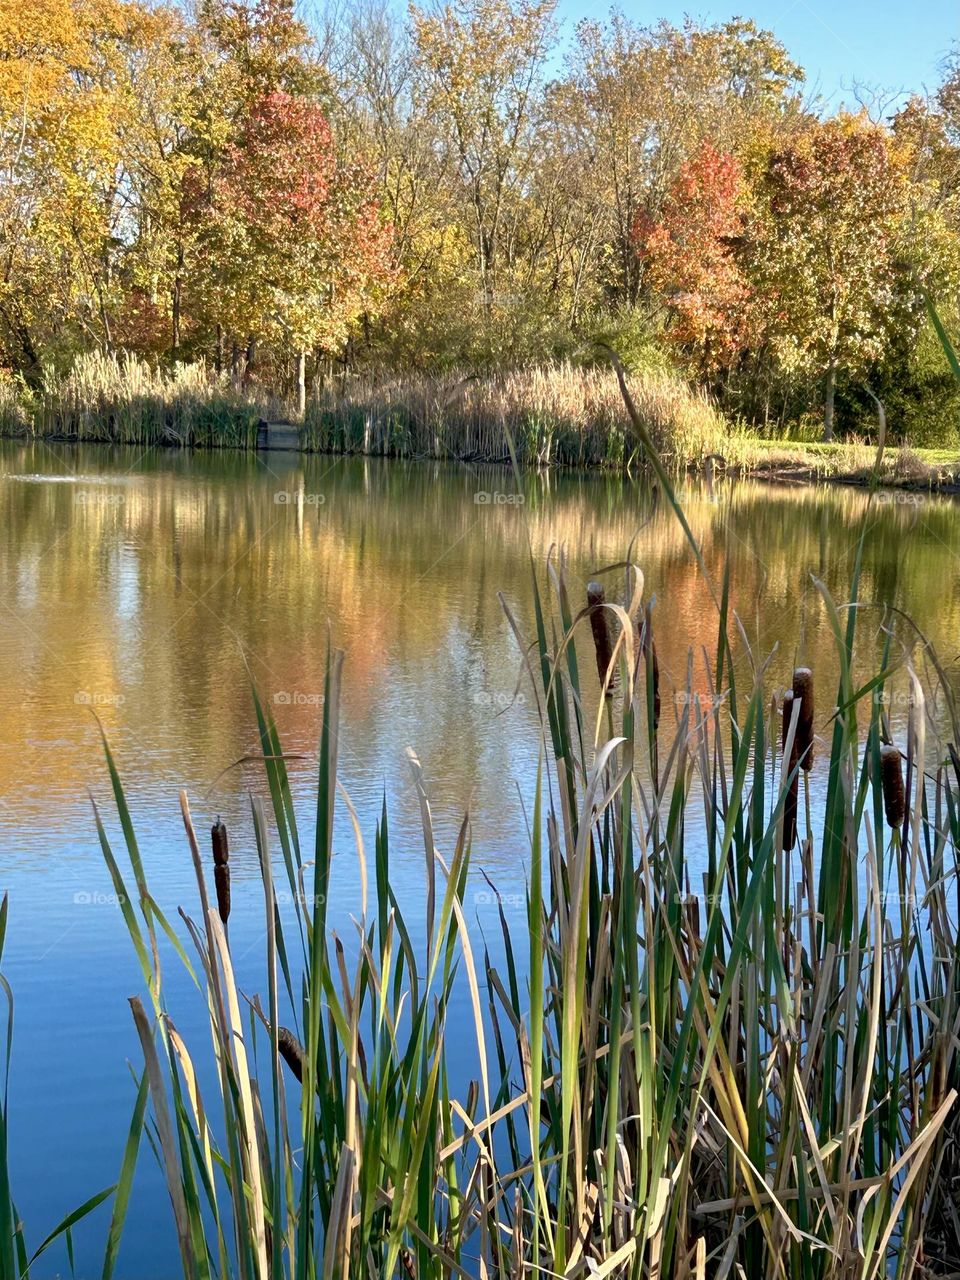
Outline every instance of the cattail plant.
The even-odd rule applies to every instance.
[[[785,852],[793,849],[796,842],[797,827],[799,775],[797,771],[799,723],[796,728],[788,757],[787,744],[797,698],[795,692],[787,691],[784,696],[782,712],[782,769],[789,780],[784,805],[782,847]]]
[[[793,682],[793,698],[800,701],[800,709],[795,738],[795,749],[801,768],[805,771],[809,771],[812,765],[814,756],[814,735],[813,731],[814,711],[814,692],[812,671],[805,667],[799,667],[794,671]]]
[[[219,914],[224,924],[228,922],[231,907],[229,857],[228,841],[226,827],[218,817],[211,830],[216,894]]]
[[[953,1035],[960,964],[951,892],[960,859],[953,817],[960,802],[953,774],[942,769],[932,784],[945,803],[925,805],[899,856],[882,866],[862,828],[869,812],[850,780],[861,763],[893,823],[906,814],[899,752],[863,750],[853,714],[838,716],[825,775],[825,840],[811,830],[793,895],[781,891],[795,870],[773,852],[797,842],[796,779],[785,795],[768,789],[765,667],[752,661],[754,688],[737,692],[730,640],[720,631],[723,672],[709,734],[679,716],[661,761],[654,738],[650,771],[610,764],[641,753],[641,718],[624,698],[620,731],[593,760],[570,710],[583,702],[579,668],[555,639],[569,631],[569,598],[560,566],[552,614],[546,611],[536,578],[539,663],[531,663],[532,693],[551,714],[542,718],[550,785],[538,785],[530,807],[528,900],[520,946],[504,921],[505,961],[486,953],[480,975],[465,913],[470,841],[459,839],[440,893],[432,879],[423,958],[392,887],[391,834],[386,811],[375,829],[375,901],[365,910],[354,972],[325,912],[333,849],[340,658],[328,660],[318,774],[318,846],[313,868],[305,865],[277,726],[257,698],[260,740],[303,956],[276,913],[266,816],[253,807],[266,913],[265,1000],[250,999],[250,1027],[215,912],[192,929],[203,963],[220,1097],[183,1088],[176,1061],[190,1061],[170,1025],[148,938],[159,910],[146,892],[128,894],[101,824],[97,829],[117,887],[143,911],[127,920],[157,1012],[154,1035],[139,1006],[149,1093],[182,1241],[185,1280],[197,1280],[194,1258],[227,1256],[223,1278],[360,1274],[404,1275],[629,1274],[637,1280],[684,1280],[721,1274],[706,1262],[724,1250],[729,1276],[909,1280],[920,1273],[898,1259],[950,1262],[956,1199],[949,1173],[959,1055]],[[451,1025],[458,961],[500,998]],[[849,645],[838,643],[842,706],[865,700],[852,681]],[[785,696],[783,734],[799,736],[803,684]],[[280,1023],[280,975],[298,1014],[298,1038]],[[706,805],[691,803],[689,762],[701,759]],[[929,887],[912,911],[889,911],[890,901],[913,902],[913,867]],[[436,847],[425,789],[415,770],[426,846]],[[219,820],[212,833],[216,869],[228,868],[226,833]],[[648,707],[654,707],[653,641],[645,616]],[[800,749],[782,736],[783,769],[797,773]],[[937,1205],[944,1247],[927,1225],[929,1204]],[[706,848],[706,893],[693,899],[690,883],[702,876]],[[279,1052],[256,1052],[262,1025]],[[216,1219],[197,1190],[217,1191]],[[285,1100],[286,1070],[303,1085]],[[933,965],[916,940],[929,932]],[[592,583],[588,612],[604,608]],[[233,1239],[246,1262],[230,1267]],[[128,810],[114,769],[118,808]],[[129,857],[142,875],[132,833]],[[873,868],[860,884],[859,858]],[[511,1061],[525,1064],[519,1087]]]
[[[568,649],[569,597],[560,564],[552,610],[533,574],[538,636],[530,643],[511,615],[528,668],[544,734],[527,832],[529,880],[521,947],[503,917],[504,966],[486,948],[480,975],[464,900],[471,867],[467,822],[437,884],[438,857],[429,857],[425,930],[409,928],[394,890],[387,806],[375,831],[375,903],[364,902],[355,972],[325,910],[332,871],[342,653],[328,657],[318,766],[316,855],[305,863],[282,747],[269,711],[255,699],[262,752],[303,958],[276,913],[266,816],[253,806],[267,922],[264,978],[269,1010],[251,1000],[250,1032],[216,915],[195,930],[206,982],[223,1114],[216,1126],[181,1079],[182,1042],[174,1040],[148,942],[160,909],[141,887],[141,918],[125,915],[157,1013],[155,1037],[139,1006],[147,1078],[188,1280],[197,1280],[197,1260],[220,1257],[223,1278],[279,1276],[588,1275],[656,1280],[725,1276],[876,1280],[948,1273],[958,1253],[954,1185],[946,1179],[960,1063],[955,1035],[960,947],[951,889],[960,867],[955,780],[941,768],[929,803],[920,771],[916,830],[904,830],[902,856],[882,862],[862,828],[869,815],[854,779],[862,766],[893,823],[907,812],[898,751],[861,748],[854,671],[855,594],[846,640],[835,627],[841,687],[825,782],[823,842],[811,831],[794,892],[784,892],[794,868],[776,865],[781,793],[769,791],[766,668],[748,648],[738,669],[720,601],[715,712],[708,733],[679,716],[662,762],[654,735],[649,776],[635,766],[642,744],[632,699],[622,699],[620,730],[597,753],[580,732],[581,674]],[[812,751],[812,677],[800,670],[783,710],[796,742],[783,766],[793,772]],[[591,582],[586,603],[604,683],[615,652],[599,586]],[[297,1107],[285,1105],[275,1055],[255,1053],[262,1022],[302,1086]],[[645,622],[646,693],[652,721],[660,700],[649,610]],[[280,974],[298,1013],[304,1048],[279,1024]],[[474,1015],[450,1019],[461,968],[467,968]],[[436,850],[427,794],[413,758],[425,848]],[[926,1227],[939,1184],[950,1256]],[[98,834],[119,892],[125,885],[98,817]],[[144,878],[130,822],[123,822],[135,875]],[[225,833],[214,832],[216,866],[227,868]],[[706,865],[705,892],[693,910],[689,890]],[[666,471],[641,436],[679,515]],[[693,764],[703,780],[703,804],[690,790]],[[500,998],[481,1009],[481,981]],[[917,874],[927,890],[909,913]],[[111,760],[118,810],[128,810]],[[891,880],[902,910],[889,911]]]
[[[587,585],[587,601],[590,612],[590,619],[595,648],[598,673],[601,685],[605,687],[605,694],[608,698],[612,696],[615,679],[615,673],[608,674],[612,660],[613,646],[608,615],[605,606],[605,594],[603,586],[594,580]]]
[[[888,824],[892,829],[899,829],[903,823],[906,810],[904,784],[901,763],[901,753],[894,744],[883,744],[880,750],[882,789],[885,813]]]

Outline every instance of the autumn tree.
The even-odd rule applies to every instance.
[[[0,6],[0,286],[0,316],[7,355],[31,380],[38,378],[46,343],[77,331],[88,346],[111,346],[122,214],[119,192],[123,166],[117,123],[130,108],[124,93],[123,55],[146,16],[135,6],[104,0],[27,0],[26,4]]]
[[[231,145],[214,188],[209,286],[223,320],[232,332],[256,336],[296,355],[299,409],[304,412],[306,355],[334,351],[343,345],[350,328],[388,278],[390,231],[380,220],[369,174],[362,165],[339,163],[331,131],[319,107],[278,90],[253,103],[236,142]]]
[[[388,0],[325,1],[328,10],[308,29],[290,0],[198,0],[186,7],[131,0],[23,0],[0,6],[0,367],[39,388],[49,367],[65,368],[81,349],[132,350],[160,363],[203,359],[243,380],[254,366],[271,388],[305,397],[307,367],[378,368],[496,367],[580,353],[600,334],[659,362],[674,359],[712,386],[724,406],[750,419],[787,421],[822,387],[828,433],[839,379],[839,412],[850,408],[857,381],[882,389],[896,422],[896,387],[909,382],[901,422],[916,422],[943,367],[937,349],[919,341],[925,320],[917,280],[935,293],[948,324],[955,323],[960,263],[960,71],[949,61],[940,90],[905,102],[891,121],[815,117],[800,97],[803,75],[776,37],[749,21],[638,25],[621,15],[580,23],[566,55],[559,48],[553,0],[422,0],[405,14]]]
[[[680,349],[692,353],[701,372],[707,376],[732,363],[747,339],[746,316],[749,286],[737,263],[736,251],[743,238],[741,167],[731,154],[718,152],[713,143],[706,139],[692,158],[684,163],[667,194],[660,218],[656,222],[641,214],[635,223],[635,238],[648,286],[662,299],[670,315],[668,336]]]
[[[419,96],[420,73],[412,26],[388,0],[365,0],[328,15],[320,37],[335,90],[334,125],[341,149],[364,159],[373,173],[382,216],[393,228],[393,285],[380,310],[351,340],[351,356],[374,361],[389,359],[407,367],[430,366],[454,350],[464,350],[459,342],[476,290],[471,242],[464,224],[462,198],[456,182],[456,166],[437,123]]]
[[[894,321],[899,239],[905,198],[904,175],[886,130],[859,117],[843,116],[812,124],[786,145],[773,150],[758,187],[758,213],[753,225],[749,267],[757,297],[756,318],[776,358],[786,370],[810,373],[824,380],[824,439],[833,438],[835,389],[839,370],[858,377],[885,353]]]
[[[577,156],[585,171],[582,185],[603,223],[602,249],[597,266],[613,299],[633,306],[641,295],[643,262],[637,257],[635,235],[638,217],[659,219],[664,200],[681,167],[707,139],[720,150],[738,155],[757,133],[785,127],[802,112],[798,93],[804,75],[774,35],[741,18],[716,26],[703,26],[688,20],[680,28],[666,22],[642,28],[615,11],[607,23],[584,19],[578,26],[565,75],[552,89],[553,112],[563,113],[577,139]]]
[[[419,103],[447,150],[466,217],[465,228],[474,247],[479,282],[485,307],[492,308],[505,271],[513,264],[524,207],[524,190],[535,167],[536,151],[532,130],[537,117],[540,81],[553,36],[553,16],[556,0],[457,0],[433,11],[412,7]]]

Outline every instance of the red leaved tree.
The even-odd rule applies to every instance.
[[[742,235],[742,185],[740,164],[731,154],[719,152],[710,141],[704,141],[695,155],[683,165],[668,192],[658,221],[641,214],[634,226],[634,241],[644,269],[644,281],[669,312],[668,338],[693,358],[706,376],[732,364],[746,341],[746,306],[750,289],[736,262],[736,249]]]
[[[230,332],[263,339],[298,356],[301,412],[305,393],[304,371],[307,352],[334,352],[343,346],[352,327],[390,277],[391,228],[381,221],[370,172],[360,163],[340,163],[330,128],[321,110],[309,101],[278,91],[256,100],[246,117],[236,142],[227,149],[224,166],[214,185],[211,226],[213,284],[223,324]]]

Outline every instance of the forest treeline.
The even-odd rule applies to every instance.
[[[130,352],[158,367],[202,360],[212,372],[301,401],[336,373],[499,371],[559,360],[590,363],[603,340],[646,371],[675,372],[709,391],[726,414],[773,433],[790,428],[868,430],[881,398],[893,433],[914,444],[959,444],[960,395],[924,307],[927,294],[952,328],[960,285],[960,63],[948,60],[933,92],[851,113],[824,111],[781,42],[749,21],[640,27],[614,11],[606,21],[585,20],[562,40],[553,0],[470,0],[404,11],[378,0],[331,9],[307,25],[287,0],[199,0],[189,9],[124,0],[23,0],[0,8],[0,375],[29,396],[64,374],[78,354]]]

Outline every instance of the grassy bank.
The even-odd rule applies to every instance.
[[[954,492],[960,489],[960,457],[956,450],[888,447],[884,450],[878,467],[877,444],[861,441],[824,443],[765,439],[732,430],[724,441],[723,462],[717,465],[733,474],[796,483],[832,482],[865,485],[878,484],[884,487]]]
[[[270,803],[252,802],[249,834],[260,855],[261,882],[233,887],[262,897],[264,937],[258,989],[239,990],[229,941],[231,832],[199,837],[183,794],[184,851],[195,866],[200,910],[175,929],[153,897],[119,774],[108,758],[124,849],[114,850],[98,813],[96,828],[144,981],[131,1010],[142,1048],[129,1141],[121,1163],[104,1275],[109,1279],[144,1133],[163,1170],[185,1277],[498,1277],[546,1274],[668,1280],[903,1278],[956,1271],[960,1257],[954,1198],[960,1008],[960,759],[960,726],[950,684],[928,648],[914,671],[910,623],[891,619],[873,679],[857,686],[859,555],[845,606],[818,585],[818,619],[835,640],[834,677],[799,666],[789,690],[775,689],[728,607],[729,582],[714,582],[716,644],[709,658],[693,654],[681,689],[661,687],[656,648],[657,614],[683,603],[647,601],[640,567],[622,563],[604,572],[601,590],[571,579],[557,554],[533,570],[524,616],[508,613],[527,695],[539,710],[538,775],[516,843],[529,857],[525,928],[512,934],[502,916],[502,963],[474,932],[470,817],[449,849],[437,847],[426,784],[415,757],[409,758],[421,816],[425,887],[422,919],[406,917],[392,886],[396,843],[386,810],[371,833],[353,821],[363,905],[355,924],[328,913],[332,885],[347,855],[334,847],[334,810],[355,817],[337,782],[342,655],[333,649],[326,665],[313,838],[299,827],[277,729],[263,704],[253,704]],[[186,1043],[168,1001],[160,953],[195,974],[209,1012],[209,1036]],[[571,640],[592,638],[589,667]],[[698,544],[689,533],[689,555],[707,576]],[[890,723],[893,689],[907,723]],[[876,653],[875,627],[865,623],[867,652]],[[670,476],[654,461],[667,498]],[[217,1081],[202,1097],[197,1078]]]

